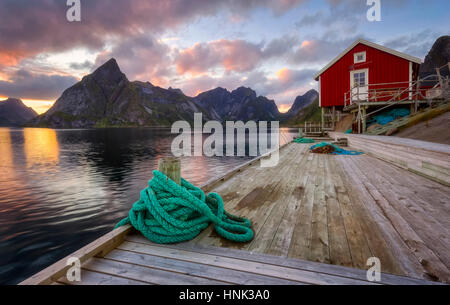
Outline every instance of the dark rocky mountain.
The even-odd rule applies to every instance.
[[[305,121],[312,122],[321,122],[321,109],[319,106],[319,101],[317,97],[314,101],[307,106],[303,108],[299,111],[293,116],[285,118],[282,121],[282,126],[287,126],[291,127],[298,126],[303,126],[303,125]]]
[[[292,106],[288,112],[287,111],[287,116],[291,117],[297,115],[301,110],[310,105],[320,96],[316,90],[313,89],[308,91],[303,95],[296,98]]]
[[[203,113],[203,120],[235,121],[239,120],[246,121],[252,120],[259,121],[286,120],[296,115],[303,109],[309,106],[318,96],[317,91],[311,90],[304,95],[297,98],[292,108],[288,114],[281,114],[274,101],[262,96],[257,96],[256,92],[250,88],[240,87],[231,92],[223,88],[218,88],[204,92],[193,98],[185,95],[181,90],[170,87],[166,89],[152,85],[151,83],[138,81],[130,82],[120,69],[115,59],[111,59],[91,74],[85,76],[80,82],[65,90],[61,96],[47,112],[37,117],[32,121],[31,125],[36,126],[56,128],[79,128],[121,126],[170,126],[174,121],[183,120],[193,123],[194,113]]]
[[[420,65],[419,75],[421,79],[431,74],[436,74],[435,69],[443,66],[450,62],[450,36],[442,36],[436,40],[428,54],[425,58],[424,63]],[[441,72],[443,76],[449,76],[449,69],[442,69]]]
[[[231,92],[221,87],[204,92],[195,97],[194,101],[203,108],[209,112],[214,119],[223,121],[232,120],[234,121],[239,120],[246,121],[253,120],[257,121],[264,120],[269,121],[278,119],[280,114],[274,101],[270,100],[263,96],[257,96],[256,92],[250,88],[240,87]]]
[[[9,99],[0,102],[0,126],[5,127],[14,127],[21,126],[25,124],[34,118],[38,115],[32,108],[28,107],[19,99],[11,98],[7,98]]]
[[[58,128],[104,127],[113,126],[167,126],[178,120],[193,121],[194,113],[203,112],[205,120],[210,119],[209,114],[196,104],[191,98],[184,95],[181,90],[173,89],[168,90],[155,86],[148,82],[144,83],[138,81],[130,82],[120,69],[115,59],[111,59],[91,74],[86,76],[78,83],[64,91],[62,95],[48,111],[34,120],[33,125]]]

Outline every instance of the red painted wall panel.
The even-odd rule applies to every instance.
[[[409,61],[363,44],[358,44],[339,60],[321,75],[321,103],[322,107],[337,106],[344,106],[344,94],[350,90],[350,72],[356,70],[365,69],[369,69],[369,73],[368,80],[369,84],[376,84],[398,82],[409,82]],[[366,62],[357,64],[354,64],[354,53],[362,52],[366,50]],[[377,89],[382,87],[385,88],[401,88],[406,89],[409,84],[398,84],[396,85],[390,85],[376,86]],[[374,89],[375,87],[369,87],[369,89]]]

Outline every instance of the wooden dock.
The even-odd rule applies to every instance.
[[[157,245],[147,241],[129,227],[122,227],[102,237],[70,256],[80,258],[82,265],[82,282],[77,284],[374,284],[366,279],[367,259],[375,256],[381,260],[382,280],[378,284],[429,284],[431,280],[450,283],[450,206],[450,187],[370,155],[348,156],[316,155],[309,152],[309,145],[291,143],[280,149],[280,162],[273,168],[261,168],[256,159],[205,185],[203,190],[217,192],[224,198],[225,208],[232,213],[252,219],[255,238],[248,244],[232,243],[217,236],[211,226],[193,240],[179,245]],[[67,259],[64,259],[26,280],[21,284],[75,284],[66,280]]]

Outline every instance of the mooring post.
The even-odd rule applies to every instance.
[[[303,132],[303,128],[299,128],[299,138],[303,138],[304,137]]]
[[[172,157],[167,157],[160,159],[158,163],[158,167],[159,171],[166,175],[169,178],[179,185],[181,185],[181,162],[180,158]]]

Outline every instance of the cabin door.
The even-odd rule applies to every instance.
[[[350,71],[350,84],[352,92],[352,101],[365,100],[369,99],[368,98],[368,82],[369,70],[367,69],[362,69],[364,70],[360,70]]]

